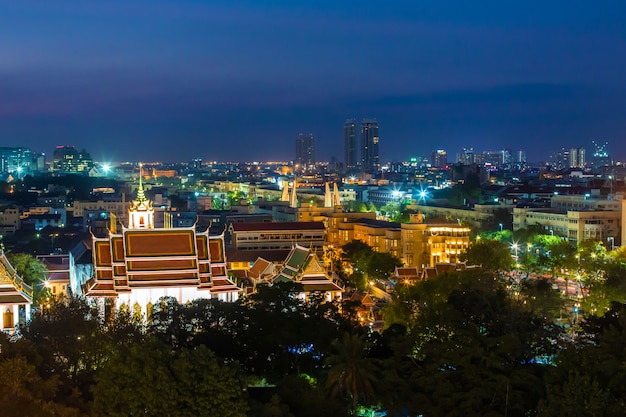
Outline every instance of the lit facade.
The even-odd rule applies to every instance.
[[[223,234],[218,236],[210,236],[208,231],[196,232],[195,227],[183,228],[155,228],[151,201],[146,199],[140,182],[137,199],[130,203],[128,228],[122,226],[120,232],[113,223],[108,236],[101,238],[92,236],[94,269],[94,276],[81,287],[87,297],[105,297],[115,299],[118,307],[124,304],[135,311],[140,309],[148,318],[153,305],[163,296],[175,297],[180,304],[199,298],[217,298],[223,301],[235,301],[238,297],[240,289],[228,276]]]
[[[551,208],[546,209],[536,208],[514,208],[513,213],[513,230],[517,230],[534,225],[540,225],[548,232],[556,236],[560,236],[578,244],[586,240],[612,241],[612,244],[616,245],[623,242],[622,233],[623,235],[624,215],[623,208],[625,204],[623,200],[592,199],[582,195],[574,196],[558,196],[552,197]]]
[[[379,123],[374,119],[363,119],[361,123],[361,167],[363,172],[377,172],[380,170],[379,151]]]
[[[344,162],[346,171],[354,170],[357,167],[358,159],[357,134],[356,136],[356,123],[354,119],[348,119],[344,125]]]
[[[402,260],[405,266],[422,268],[434,266],[439,263],[459,263],[460,256],[469,246],[469,238],[470,228],[456,223],[424,223],[420,215],[411,215],[411,222],[401,224],[402,236]]]
[[[30,320],[31,308],[31,304],[33,300],[33,292],[32,288],[23,282],[9,262],[5,255],[3,250],[0,250],[0,309],[1,317],[0,326],[0,331],[11,334],[15,332],[19,325],[24,324]]]

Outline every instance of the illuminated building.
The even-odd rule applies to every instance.
[[[571,168],[584,168],[586,163],[585,156],[586,152],[584,148],[571,148],[569,154],[570,161],[568,166]]]
[[[296,148],[295,163],[300,165],[303,168],[309,165],[315,164],[315,140],[313,134],[304,135],[305,134],[300,133],[296,139]]]
[[[0,322],[1,326],[0,331],[13,334],[18,326],[25,323],[30,320],[30,308],[33,297],[33,292],[32,288],[23,282],[9,262],[5,255],[3,250],[0,249],[0,310],[2,318]]]
[[[344,162],[346,171],[350,171],[355,169],[357,167],[358,159],[357,137],[356,134],[356,124],[354,119],[348,119],[344,125]]]
[[[85,150],[79,151],[72,146],[57,146],[53,154],[53,162],[52,166],[53,170],[62,173],[88,173],[93,165],[93,161],[90,156]]]
[[[294,245],[282,266],[276,274],[267,278],[267,283],[286,282],[294,282],[302,285],[302,291],[299,296],[305,299],[312,293],[324,293],[326,300],[330,301],[340,297],[344,291],[342,285],[334,275],[328,272],[322,264],[314,251],[296,244]],[[262,259],[257,260],[264,268],[258,268],[252,267],[253,270],[261,269],[266,270],[268,267],[268,262]]]
[[[34,153],[29,149],[20,147],[16,148],[6,147],[0,147],[0,174],[11,174],[15,177],[20,178],[31,171],[31,168],[34,164]]]
[[[362,171],[371,173],[380,171],[379,150],[379,127],[378,122],[374,119],[363,119],[361,123],[361,167]]]
[[[37,259],[43,263],[46,267],[46,277],[45,284],[53,296],[60,296],[67,295],[70,287],[70,277],[74,269],[74,264],[71,253],[67,254],[38,255]]]
[[[548,232],[556,236],[562,237],[578,244],[586,240],[598,240],[606,242],[608,238],[612,239],[612,243],[616,245],[624,240],[617,241],[623,228],[623,200],[615,199],[603,199],[591,198],[585,195],[556,195],[551,198],[551,208],[513,208],[513,230],[523,229],[531,225],[540,225]]]
[[[118,307],[125,303],[132,311],[140,311],[149,317],[153,305],[163,296],[175,297],[180,304],[199,298],[217,298],[223,301],[235,301],[241,289],[232,282],[228,275],[225,252],[224,235],[210,236],[207,228],[204,232],[196,232],[195,227],[165,228],[156,228],[154,224],[154,212],[151,201],[145,197],[142,183],[140,178],[137,198],[130,203],[128,218],[128,227],[122,226],[119,232],[113,215],[110,229],[107,237],[92,237],[94,269],[94,276],[82,286],[84,293],[89,297],[106,297],[115,299]]]
[[[439,169],[443,169],[447,168],[447,152],[444,150],[433,150],[431,153],[430,162],[432,167],[435,168]]]
[[[425,222],[420,214],[410,216],[410,222],[401,224],[402,242],[402,259],[405,266],[422,268],[434,266],[439,263],[458,263],[461,253],[468,248],[470,228],[457,223],[435,222]]]

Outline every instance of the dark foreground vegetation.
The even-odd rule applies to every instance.
[[[502,276],[486,269],[445,275],[398,289],[385,311],[386,329],[379,335],[358,324],[352,305],[325,302],[313,297],[308,304],[293,296],[298,289],[288,285],[261,287],[257,293],[234,304],[202,299],[187,305],[179,305],[172,299],[163,299],[147,322],[130,306],[111,314],[96,309],[80,299],[63,299],[37,312],[20,337],[0,336],[0,414],[5,417],[20,416],[338,416],[385,410],[387,415],[464,416],[621,416],[626,415],[626,310],[621,302],[610,304],[605,314],[592,316],[573,324],[563,321],[561,295],[543,280],[524,280],[514,291]]]

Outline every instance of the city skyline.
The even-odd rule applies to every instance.
[[[280,160],[293,159],[293,137],[302,131],[315,134],[318,160],[344,160],[342,126],[348,118],[375,117],[383,128],[380,155],[381,163],[429,154],[433,149],[445,149],[452,155],[462,148],[526,150],[528,161],[549,160],[549,154],[561,148],[591,148],[590,141],[608,142],[612,158],[625,160],[623,109],[626,104],[626,84],[621,73],[626,57],[625,5],[619,2],[602,3],[604,7],[530,1],[519,7],[488,1],[477,5],[455,0],[445,5],[396,1],[392,7],[375,2],[270,2],[266,4],[217,2],[207,5],[192,1],[140,0],[133,3],[114,1],[77,5],[70,1],[17,3],[5,6],[0,33],[5,42],[0,67],[0,136],[4,146],[21,146],[49,154],[57,144],[88,149],[96,160]]]

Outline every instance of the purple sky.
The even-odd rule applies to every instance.
[[[442,147],[454,156],[463,145],[480,149],[526,148],[529,159],[537,162],[561,147],[591,146],[591,140],[607,141],[613,157],[626,160],[626,70],[626,2],[569,0],[511,2],[450,0],[396,1],[239,1],[143,0],[73,1],[24,0],[3,4],[0,20],[0,145],[23,146],[48,153],[59,143],[88,149],[97,160],[190,160],[198,156],[206,160],[293,160],[294,140],[300,131],[316,135],[319,159],[343,158],[343,124],[347,118],[378,118],[380,125],[381,160],[406,160]]]

